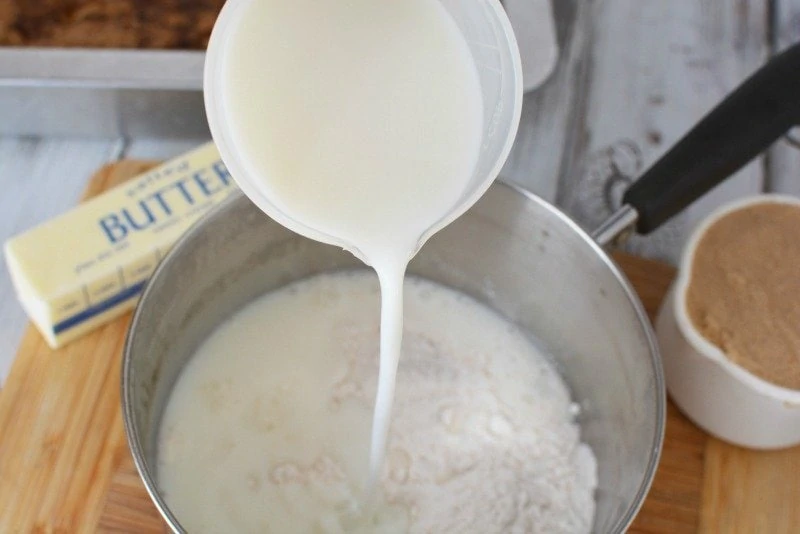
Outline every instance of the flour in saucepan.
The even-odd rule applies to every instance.
[[[484,306],[459,293],[413,277],[405,283],[406,319],[390,436],[378,500],[370,518],[357,513],[367,473],[363,460],[369,448],[370,423],[378,371],[379,301],[377,282],[368,273],[321,275],[259,299],[217,330],[200,350],[178,381],[163,421],[159,459],[159,478],[170,505],[191,531],[374,533],[589,533],[595,509],[596,461],[590,448],[581,442],[574,407],[565,384],[543,353],[521,331]]]
[[[469,298],[415,279],[407,284],[407,319],[383,487],[387,502],[404,506],[411,513],[412,532],[497,533],[563,532],[567,533],[590,532],[594,508],[595,460],[590,448],[580,443],[578,426],[572,421],[575,408],[561,379],[539,350],[518,330]],[[342,333],[351,345],[349,370],[334,393],[334,400],[354,396],[368,408],[373,397],[375,365],[370,355],[378,334],[355,327]]]

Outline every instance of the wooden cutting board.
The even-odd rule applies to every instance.
[[[56,351],[50,349],[32,325],[27,329],[4,389],[0,393],[0,533],[68,533],[97,532],[164,533],[165,527],[138,478],[124,439],[119,397],[121,350],[131,315],[127,315]],[[776,452],[754,452],[734,447],[707,436],[678,412],[670,402],[663,456],[654,484],[631,532],[667,534],[686,533],[800,533],[800,448]],[[622,254],[616,256],[652,317],[674,275],[672,267]],[[150,167],[148,162],[125,161],[102,169],[92,178],[85,196],[90,197]]]

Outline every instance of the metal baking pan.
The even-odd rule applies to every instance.
[[[18,48],[0,48],[0,135],[29,136],[76,136],[110,138],[143,136],[160,138],[205,139],[210,138],[202,98],[203,52],[97,49]]]
[[[143,136],[161,138],[210,139],[202,98],[203,51],[190,51],[63,48],[0,47],[0,135],[29,136],[77,136],[111,138]],[[522,50],[525,88],[530,91],[543,83],[553,69],[558,54],[551,0],[504,0]]]

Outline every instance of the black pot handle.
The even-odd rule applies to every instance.
[[[632,207],[638,215],[636,228],[639,233],[649,233],[741,168],[794,126],[800,125],[800,42],[775,57],[748,79],[707,115],[685,136],[633,184],[624,194],[623,203]]]

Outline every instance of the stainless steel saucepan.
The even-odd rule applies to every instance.
[[[582,411],[579,420],[583,439],[593,448],[598,460],[599,482],[594,532],[623,532],[636,514],[650,486],[660,455],[665,420],[665,391],[658,351],[648,319],[631,286],[602,247],[632,231],[651,231],[744,164],[800,120],[800,46],[795,46],[764,67],[711,113],[625,193],[624,207],[591,237],[556,208],[529,193],[499,182],[468,212],[431,239],[411,263],[409,272],[470,294],[510,319],[547,347]],[[173,531],[184,531],[159,492],[156,469],[157,434],[162,413],[176,379],[198,345],[226,317],[263,293],[320,272],[359,267],[360,263],[347,252],[295,235],[265,216],[242,195],[230,199],[190,230],[161,263],[142,297],[128,335],[123,364],[122,393],[125,427],[135,462],[150,495]]]

